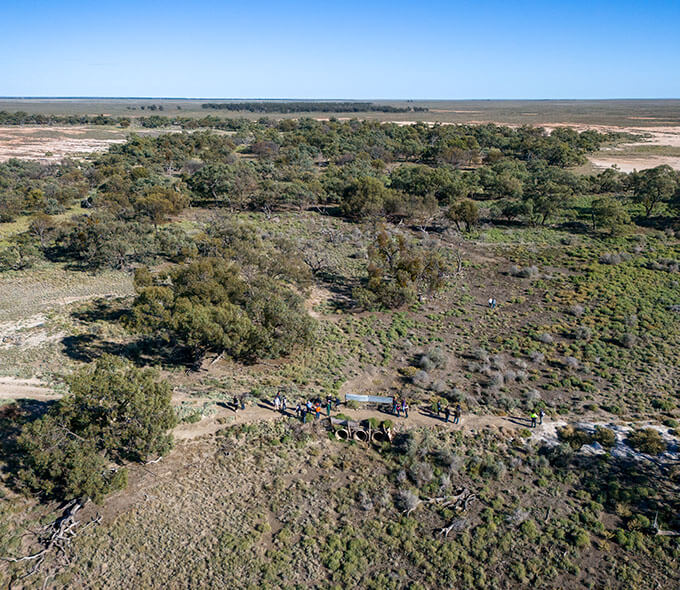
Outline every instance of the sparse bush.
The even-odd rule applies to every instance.
[[[435,367],[435,363],[426,355],[422,355],[419,361],[419,367],[423,370],[427,372],[432,371]]]
[[[637,337],[634,333],[627,332],[622,335],[621,341],[621,345],[626,348],[633,348],[637,342]]]
[[[430,389],[436,393],[441,395],[442,394],[447,390],[447,388],[446,384],[442,381],[437,380],[437,381],[432,382],[430,386]]]
[[[445,368],[447,361],[447,356],[445,352],[439,347],[433,347],[427,350],[426,355],[433,364],[435,368]]]
[[[570,314],[576,317],[581,317],[584,313],[584,308],[580,305],[576,304],[570,307]]]
[[[514,360],[513,358],[513,363],[518,369],[525,370],[527,369],[527,362],[522,359],[515,358]]]
[[[424,461],[419,461],[412,464],[409,469],[409,476],[420,488],[432,480],[433,474],[430,464]]]
[[[577,340],[590,340],[592,337],[592,331],[590,328],[583,326],[578,326],[573,333],[573,338]]]
[[[491,360],[491,368],[492,368],[499,371],[503,371],[505,368],[505,363],[503,359],[500,355],[493,355],[490,360]]]
[[[530,513],[526,510],[522,508],[517,508],[511,513],[507,515],[505,519],[507,523],[515,526],[519,526],[524,522],[530,517]]]
[[[600,256],[599,261],[601,264],[614,265],[621,264],[622,260],[620,255],[616,253],[607,253]]]
[[[420,500],[418,496],[414,491],[410,490],[402,490],[397,493],[395,500],[395,503],[398,509],[404,512],[407,512],[414,509],[419,504]]]
[[[530,266],[521,268],[516,266],[511,267],[509,274],[516,277],[525,278],[536,278],[539,274],[539,270],[537,266],[534,265]]]
[[[542,400],[542,397],[539,391],[535,389],[530,389],[532,390],[527,391],[525,395],[526,395],[526,399],[531,402],[538,402]]]
[[[450,395],[450,399],[456,402],[461,403],[465,400],[466,397],[464,392],[459,389],[455,386]]]
[[[427,372],[423,370],[418,370],[412,379],[413,384],[419,387],[423,388],[427,388],[430,382],[430,378]]]
[[[545,344],[551,344],[555,341],[552,335],[548,333],[541,333],[537,338],[539,341]]]
[[[564,443],[545,449],[545,452],[551,464],[557,467],[565,467],[570,464],[574,454],[573,449],[570,444]]]
[[[481,362],[485,363],[489,361],[489,354],[484,348],[480,347],[475,347],[470,351],[470,355],[477,360]]]
[[[578,359],[570,356],[565,358],[565,365],[569,368],[573,369],[577,369],[580,365],[580,363]]]
[[[599,259],[600,264],[612,265],[617,265],[630,260],[632,255],[625,253],[609,253],[603,254]]]
[[[540,364],[544,362],[545,358],[544,354],[538,351],[532,351],[529,356],[531,360],[535,363]]]
[[[374,506],[373,502],[369,494],[364,490],[360,490],[358,497],[358,504],[360,509],[364,511],[369,511],[373,510]]]
[[[498,388],[504,385],[504,378],[502,373],[496,372],[491,374],[487,385],[491,388]]]
[[[496,479],[501,479],[507,474],[507,468],[503,461],[488,455],[483,461],[480,470],[480,474],[486,477],[490,477]]]

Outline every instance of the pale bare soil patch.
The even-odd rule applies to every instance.
[[[614,166],[624,172],[647,169],[666,164],[680,171],[680,156],[674,155],[675,148],[680,147],[680,126],[670,126],[649,128],[636,126],[624,127],[618,127],[602,125],[576,125],[568,123],[556,124],[545,128],[551,130],[556,127],[572,127],[578,131],[593,130],[601,132],[623,132],[645,136],[639,141],[621,144],[612,148],[605,148],[589,156],[589,160],[596,168],[608,168]],[[668,148],[669,154],[663,154],[663,149],[656,150],[656,153],[635,153],[635,148],[645,146],[659,146],[659,148]]]
[[[664,156],[628,157],[623,157],[613,154],[608,157],[590,157],[590,160],[595,167],[600,168],[610,168],[616,166],[620,171],[628,173],[634,170],[641,170],[653,168],[662,165],[668,165],[677,170],[680,170],[680,157]]]
[[[29,126],[24,127],[10,126],[12,127],[0,127],[0,162],[13,158],[36,160],[43,162],[55,162],[67,157],[73,157],[96,152],[106,151],[110,145],[125,142],[126,133],[120,129],[106,128],[94,128],[86,126],[62,127]]]
[[[62,396],[50,389],[45,383],[38,379],[33,378],[29,379],[21,379],[13,377],[0,377],[0,400],[32,399],[40,401],[44,401],[58,398]]]

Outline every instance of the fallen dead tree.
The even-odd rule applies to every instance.
[[[50,568],[58,570],[71,563],[68,551],[70,545],[76,534],[88,528],[101,522],[101,515],[79,528],[80,521],[76,520],[77,513],[90,500],[72,500],[64,508],[63,514],[52,523],[33,533],[42,547],[38,552],[20,557],[0,557],[0,559],[8,563],[33,562],[32,567],[16,580],[22,580],[42,571],[48,558],[53,556],[55,559]],[[45,578],[55,577],[54,571]]]
[[[452,508],[456,510],[464,511],[467,510],[468,504],[476,498],[475,494],[471,493],[468,488],[464,488],[454,495],[452,495],[430,498],[418,499],[416,503],[403,511],[408,516],[417,508],[421,505],[425,504],[427,505],[434,504],[441,508]]]
[[[658,523],[658,513],[656,513],[654,521],[652,527],[654,531],[656,536],[680,536],[680,532],[669,530],[664,530],[659,528]]]
[[[453,495],[444,496],[429,498],[417,498],[410,502],[403,512],[408,516],[421,505],[434,505],[440,508],[448,508],[460,513],[466,512],[470,504],[476,500],[476,495],[467,488],[463,488]],[[464,530],[467,525],[467,520],[458,516],[450,524],[450,525],[439,530],[439,533],[447,537],[450,532]]]

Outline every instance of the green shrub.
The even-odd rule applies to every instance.
[[[627,443],[632,447],[644,453],[652,455],[657,455],[663,453],[666,449],[667,445],[657,430],[650,428],[633,431],[627,436]]]
[[[527,539],[532,540],[538,536],[539,532],[537,527],[534,521],[530,519],[523,522],[520,526],[520,529],[524,535]]]
[[[127,482],[127,474],[125,469],[114,470],[109,467],[109,462],[99,452],[95,441],[85,439],[69,431],[59,417],[48,415],[25,426],[17,442],[22,453],[21,468],[18,475],[20,481],[29,490],[41,496],[66,500],[82,497],[88,497],[96,502],[100,502],[104,496],[125,486]]]
[[[171,388],[166,382],[157,380],[157,374],[149,369],[141,370],[125,360],[106,354],[97,361],[81,369],[67,379],[71,391],[52,407],[47,415],[24,426],[17,440],[21,454],[19,478],[29,489],[47,497],[66,499],[84,496],[98,501],[108,493],[126,485],[126,470],[111,468],[111,460],[143,460],[150,455],[163,454],[172,447],[172,435],[167,432],[176,425],[176,417],[171,405]]]
[[[597,426],[595,432],[594,436],[594,440],[601,444],[603,447],[610,448],[614,446],[616,442],[616,436],[614,432],[610,429],[601,426]]]

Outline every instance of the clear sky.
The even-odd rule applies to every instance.
[[[0,96],[98,96],[318,98],[676,98],[680,97],[680,0],[454,1],[414,0],[370,1],[251,1],[165,0],[161,2],[111,0],[0,0]]]

